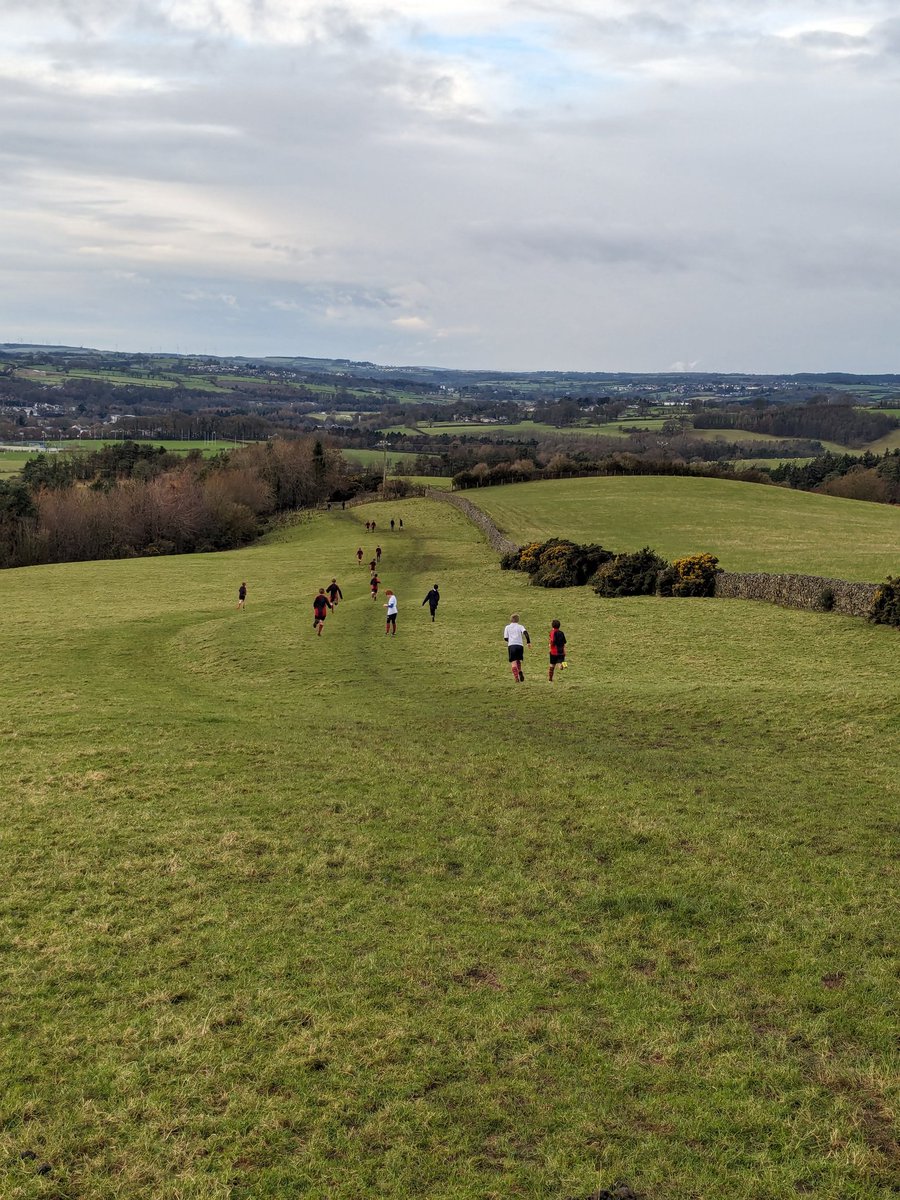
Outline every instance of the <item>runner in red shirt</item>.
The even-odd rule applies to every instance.
[[[320,588],[318,593],[313,600],[314,614],[314,620],[313,627],[317,632],[318,636],[322,635],[324,624],[328,610],[333,608],[333,604],[329,601],[324,588]]]
[[[559,619],[551,622],[551,628],[549,636],[549,657],[548,680],[553,681],[555,669],[558,665],[561,670],[566,668],[566,650],[567,638],[561,629]]]

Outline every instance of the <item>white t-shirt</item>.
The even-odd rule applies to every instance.
[[[396,596],[392,595],[388,600],[387,605],[387,616],[397,615],[398,605]]]
[[[511,646],[524,646],[524,637],[527,637],[527,632],[524,626],[518,623],[510,623],[505,627],[503,635],[505,641]]]

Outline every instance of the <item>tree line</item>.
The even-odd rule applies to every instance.
[[[812,402],[802,405],[780,405],[758,410],[705,411],[694,416],[694,428],[719,429],[731,429],[768,434],[784,438],[808,438],[836,442],[852,447],[860,447],[877,440],[898,427],[900,422],[890,414],[869,409],[861,409],[848,404],[832,404]]]
[[[346,499],[372,483],[365,475],[352,475],[343,456],[311,437],[293,440],[275,439],[205,460],[197,452],[182,459],[155,448],[128,442],[69,460],[43,455],[28,463],[19,478],[0,482],[0,567],[231,549],[255,539],[277,513],[315,506],[331,499]]]

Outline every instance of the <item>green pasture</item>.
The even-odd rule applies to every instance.
[[[668,558],[708,551],[718,556],[722,567],[729,570],[801,573],[864,581],[881,581],[888,574],[900,574],[900,509],[894,506],[866,503],[776,487],[716,479],[656,477],[614,477],[548,481],[471,489],[463,494],[489,514],[512,539],[523,542],[561,535],[583,542],[598,542],[618,552],[650,546]]]
[[[481,537],[452,507],[420,499],[318,515],[254,547],[229,554],[54,566],[5,572],[0,734],[4,886],[0,906],[4,973],[0,1194],[22,1200],[183,1200],[585,1198],[621,1179],[651,1200],[887,1199],[896,1183],[895,928],[889,873],[900,703],[896,631],[856,620],[738,602],[646,599],[602,602],[587,589],[541,592],[499,567]],[[380,578],[401,597],[397,639],[388,639],[354,554],[373,518],[384,550]],[[534,635],[523,685],[512,682],[500,631],[516,609]],[[552,685],[545,678],[545,631],[558,615],[569,637],[570,670]],[[318,639],[312,631],[311,596],[335,574],[346,596]],[[419,603],[435,579],[444,593],[435,625]],[[250,587],[246,611],[234,608],[241,579]],[[389,517],[404,517],[404,534],[388,532]]]
[[[340,453],[347,459],[365,466],[381,469],[384,463],[384,452],[376,449],[350,448],[340,447]],[[392,469],[395,463],[409,459],[413,459],[417,456],[388,451],[387,456],[388,470]]]
[[[451,477],[406,475],[401,477],[406,479],[409,483],[428,488],[434,488],[440,490],[452,490],[452,481]]]
[[[247,443],[238,441],[219,439],[208,440],[202,439],[173,439],[139,438],[134,440],[141,444],[160,447],[172,452],[187,452],[193,450],[200,450],[207,454],[212,455],[223,451],[232,450]],[[86,452],[95,451],[109,445],[114,445],[128,439],[118,438],[102,439],[48,440],[47,446],[56,448],[62,452]]]
[[[19,473],[26,462],[37,453],[36,451],[14,450],[0,449],[0,479],[7,479]]]
[[[660,433],[666,421],[678,419],[678,412],[665,417],[623,419],[603,424],[583,424],[559,427],[540,422],[524,421],[507,424],[453,423],[423,422],[417,431],[408,427],[395,426],[385,432],[424,433],[434,436],[442,435],[476,437],[489,440],[522,438],[544,440],[548,438],[607,437],[627,439],[630,433],[649,432]],[[702,440],[747,443],[792,441],[764,433],[730,429],[695,429],[688,423],[683,429],[684,435]],[[824,448],[839,453],[848,452],[848,448],[834,442],[822,442]],[[893,439],[900,431],[894,431],[888,438]],[[874,450],[878,442],[867,448]]]

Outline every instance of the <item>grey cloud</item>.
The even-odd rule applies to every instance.
[[[600,229],[577,223],[555,223],[547,222],[523,226],[495,225],[472,229],[468,235],[474,245],[483,252],[506,255],[527,259],[548,259],[563,264],[576,261],[581,263],[638,266],[650,271],[684,271],[709,254],[711,248],[701,239],[678,234],[656,234],[624,228],[616,229]]]

